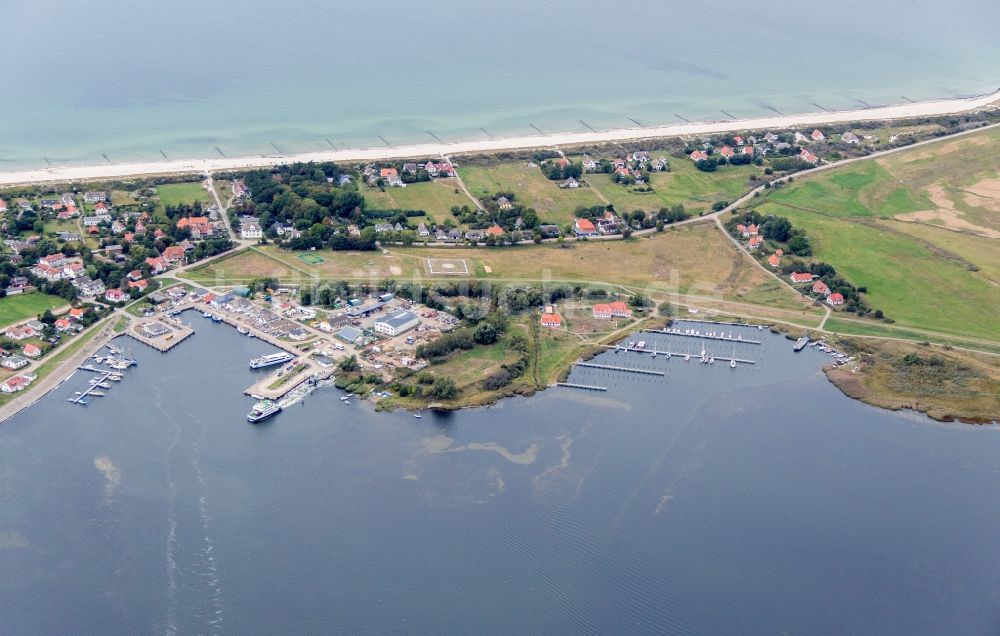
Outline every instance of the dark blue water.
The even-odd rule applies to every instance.
[[[250,402],[240,392],[253,381],[245,362],[268,346],[192,315],[198,334],[165,355],[135,345],[140,365],[107,395],[82,409],[64,400],[86,381],[79,375],[37,405],[0,427],[0,605],[3,634],[274,633],[996,633],[1000,627],[1000,439],[997,428],[938,424],[919,416],[880,411],[846,398],[818,372],[823,355],[811,349],[794,355],[789,341],[763,332],[764,346],[739,345],[735,355],[759,360],[753,369],[608,353],[609,362],[665,370],[665,378],[639,378],[580,368],[571,379],[610,387],[605,394],[556,389],[489,408],[415,419],[405,413],[375,413],[368,403],[342,404],[333,388],[319,391],[261,427],[244,422]],[[672,338],[671,346],[700,350],[700,342]],[[730,357],[732,347],[708,345],[710,353]]]
[[[0,19],[6,27],[0,69],[5,98],[0,101],[0,169],[104,163],[103,153],[116,162],[170,159],[218,157],[215,145],[230,157],[274,153],[273,141],[284,153],[329,150],[328,139],[339,147],[382,147],[381,135],[394,145],[433,142],[428,130],[448,142],[496,136],[535,135],[532,124],[547,132],[587,131],[580,119],[599,129],[633,127],[632,117],[648,125],[705,120],[772,115],[771,106],[787,114],[856,107],[862,103],[881,104],[991,92],[998,86],[1000,5],[991,0],[840,0],[836,2],[702,0],[698,2],[634,0],[626,5],[562,0],[465,0],[461,2],[386,0],[364,3],[300,0],[292,4],[259,0],[173,0],[169,2],[37,0],[0,3]]]

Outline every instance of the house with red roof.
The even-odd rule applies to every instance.
[[[818,157],[816,156],[807,149],[803,148],[800,153],[800,159],[807,162],[815,164],[819,161]]]
[[[165,248],[162,255],[164,259],[170,263],[174,263],[183,261],[185,256],[183,247],[174,245]]]
[[[747,145],[742,147],[742,154],[745,155],[753,155],[755,151],[754,146],[750,145]]]
[[[85,308],[72,308],[69,312],[70,319],[75,320],[79,320],[83,316],[85,312]]]
[[[141,220],[136,223],[135,228],[135,234],[144,234],[146,231],[146,227],[142,221],[143,220]]]
[[[157,228],[154,232],[154,238],[162,238],[166,235],[165,234],[163,230],[159,228]]]
[[[608,319],[614,317],[619,317],[628,318],[632,316],[632,310],[628,308],[624,302],[619,301],[608,303],[599,303],[594,305],[593,310],[593,317],[599,319]]]
[[[485,233],[490,236],[502,236],[504,233],[503,229],[499,225],[495,224],[485,230]]]
[[[0,213],[3,213],[7,211],[8,207],[7,208],[7,204],[6,200],[0,199]]]
[[[28,325],[15,325],[7,328],[3,335],[12,340],[18,341],[33,337],[36,335],[36,331]]]
[[[147,280],[143,279],[136,281],[128,281],[128,287],[131,289],[138,289],[140,292],[145,290],[149,284]]]
[[[61,332],[69,330],[72,326],[71,320],[64,318],[60,318],[55,321],[54,325],[57,330]]]
[[[802,283],[811,282],[815,277],[812,273],[803,273],[793,272],[790,274],[790,278],[793,283]]]
[[[590,220],[582,218],[576,218],[574,225],[574,233],[578,236],[593,236],[597,234],[597,231],[595,226]]]
[[[140,269],[131,270],[127,275],[128,280],[133,281],[137,281],[142,279],[142,273]]]
[[[169,265],[165,259],[159,256],[157,257],[146,257],[145,262],[149,267],[151,272],[155,274],[159,274],[169,269]]]
[[[744,145],[744,140],[742,136],[734,136],[733,139],[734,143],[735,143],[740,146]]]
[[[100,232],[99,228],[95,225],[91,225],[87,227],[87,233],[93,235],[99,234]]]
[[[545,313],[541,315],[541,325],[545,327],[553,328],[557,328],[561,326],[561,318],[559,314],[553,313]]]
[[[776,268],[780,266],[780,257],[776,252],[768,257],[768,263],[772,268]]]
[[[708,154],[701,150],[695,150],[689,156],[692,161],[696,162],[708,159]]]
[[[104,299],[111,302],[122,302],[128,299],[128,295],[120,289],[110,289],[105,292]]]
[[[761,245],[763,241],[763,237],[755,236],[748,241],[748,245],[750,250],[756,250]]]
[[[827,302],[832,306],[838,306],[843,304],[845,300],[843,295],[838,292],[828,295]]]
[[[41,348],[36,345],[32,343],[27,343],[23,348],[22,354],[26,357],[31,358],[37,358],[41,356],[42,352]]]
[[[736,154],[732,147],[728,146],[729,145],[724,145],[720,150],[720,154],[727,159],[731,158]]]
[[[811,289],[811,293],[819,294],[825,296],[831,295],[831,291],[827,284],[821,280],[817,280],[813,285]]]
[[[820,141],[825,140],[825,136],[819,129],[815,129],[810,136],[813,141]]]
[[[12,377],[0,384],[0,391],[7,393],[12,393],[21,391],[28,387],[32,381],[36,376],[28,374],[21,374]]]

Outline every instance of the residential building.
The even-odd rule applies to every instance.
[[[552,328],[557,328],[561,326],[561,318],[559,314],[553,313],[543,313],[540,320],[542,326]]]
[[[708,154],[701,150],[694,150],[690,155],[690,159],[695,162],[706,160],[708,159]]]
[[[802,283],[811,282],[815,277],[812,273],[803,273],[793,272],[790,274],[790,278],[793,283]]]
[[[258,219],[251,217],[242,217],[240,220],[240,234],[242,239],[259,239],[263,237],[263,231]]]
[[[578,236],[594,236],[598,234],[595,226],[590,220],[582,218],[576,218],[574,225],[574,233]]]
[[[41,356],[42,352],[41,348],[36,345],[32,343],[27,343],[29,344],[24,345],[22,352],[23,355],[28,358],[37,358]]]
[[[845,143],[852,144],[859,144],[860,140],[857,135],[849,131],[841,134],[841,141]]]
[[[828,304],[832,306],[837,306],[842,305],[845,301],[845,297],[840,293],[836,292],[829,295],[827,299]]]
[[[0,366],[9,370],[18,370],[28,365],[29,361],[28,359],[17,355],[11,355],[3,360]]]
[[[815,129],[810,136],[813,141],[821,141],[825,140],[825,136],[819,129]]]
[[[609,303],[599,303],[594,305],[593,310],[593,317],[599,319],[608,319],[613,317],[628,318],[632,316],[632,310],[628,308],[624,302],[620,301],[616,301]]]
[[[811,289],[811,293],[819,294],[825,296],[829,296],[831,293],[831,291],[827,284],[821,280],[817,280],[813,285]]]
[[[0,391],[7,393],[12,393],[21,391],[28,387],[35,378],[36,376],[32,374],[21,374],[12,377],[0,384]]]
[[[85,202],[89,203],[94,204],[106,201],[107,197],[105,192],[89,191],[84,193],[84,198]]]

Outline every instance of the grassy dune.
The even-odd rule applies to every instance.
[[[807,232],[813,244],[815,258],[830,263],[855,284],[868,287],[868,302],[902,325],[984,339],[998,339],[1000,324],[995,308],[1000,306],[1000,242],[983,234],[1000,227],[1000,199],[992,197],[994,183],[1000,176],[1000,158],[986,150],[1000,140],[1000,132],[993,130],[907,151],[877,160],[865,161],[804,178],[770,194],[759,203],[759,210],[785,216]],[[924,215],[929,211],[938,218]]]

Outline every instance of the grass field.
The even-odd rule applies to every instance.
[[[54,309],[69,304],[64,298],[34,292],[5,297],[0,300],[0,327],[5,327],[22,320],[34,318],[48,309]]]
[[[651,173],[650,184],[655,191],[651,193],[634,193],[627,187],[612,182],[610,174],[585,174],[586,182],[611,202],[619,212],[630,212],[635,210],[654,211],[681,203],[688,211],[696,213],[710,209],[712,204],[721,200],[732,201],[749,190],[748,180],[751,175],[762,171],[755,166],[725,166],[712,173],[700,171],[688,160],[672,159],[670,173]]]
[[[1000,321],[994,308],[1000,307],[1000,244],[988,234],[1000,225],[1000,157],[984,151],[1000,140],[1000,132],[991,130],[954,140],[950,140],[806,177],[766,196],[759,204],[760,211],[784,215],[811,237],[815,258],[830,263],[856,285],[868,287],[868,303],[895,320],[897,324],[957,335],[999,340]]]
[[[469,191],[475,196],[480,197],[491,195],[501,191],[512,192],[516,195],[516,201],[534,209],[543,223],[554,223],[562,226],[572,222],[575,210],[579,207],[590,207],[603,204],[602,199],[587,187],[572,189],[558,188],[558,182],[547,179],[537,167],[532,168],[522,161],[486,167],[474,166],[460,167],[459,172]]]
[[[162,206],[175,206],[181,204],[192,204],[197,201],[204,203],[208,203],[212,201],[211,195],[203,186],[202,182],[191,182],[168,184],[157,186],[157,192]]]
[[[475,204],[458,188],[457,179],[442,179],[432,181],[409,184],[405,187],[386,187],[385,191],[365,186],[361,189],[369,207],[380,209],[424,210],[439,223],[452,216],[450,211],[452,207],[466,205],[471,207]]]
[[[313,266],[303,263],[295,253],[281,251],[270,246],[248,250],[189,272],[191,278],[209,285],[229,285],[266,276],[292,281],[325,280],[378,280],[391,277],[397,281],[457,278],[453,275],[433,275],[428,268],[428,258],[452,262],[464,258],[472,277],[500,282],[534,281],[563,282],[579,285],[597,284],[625,290],[643,289],[664,294],[679,293],[709,301],[726,299],[815,314],[808,302],[750,264],[714,226],[707,223],[681,227],[647,238],[625,241],[580,242],[562,247],[552,244],[494,249],[472,248],[396,248],[385,254],[378,252],[322,252],[326,262]]]

